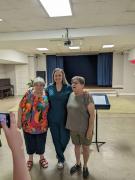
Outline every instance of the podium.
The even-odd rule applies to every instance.
[[[98,140],[98,110],[103,110],[101,109],[105,110],[109,110],[110,108],[110,104],[108,98],[106,94],[91,94],[94,102],[96,113],[96,117],[95,130],[95,134],[96,132],[95,137],[95,141],[91,143],[95,143],[97,148],[98,153],[99,151],[99,147],[107,142],[99,141]]]

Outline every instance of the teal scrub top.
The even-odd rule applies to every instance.
[[[67,118],[67,104],[69,96],[72,91],[72,89],[70,85],[66,85],[66,84],[62,87],[61,91],[57,91],[56,86],[55,84],[53,84],[49,85],[46,89],[46,92],[48,96],[49,101],[49,105],[48,118],[49,126],[53,126],[51,125],[56,124],[60,125],[65,126]]]

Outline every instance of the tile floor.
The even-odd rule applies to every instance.
[[[95,144],[92,144],[91,149],[91,154],[88,166],[90,170],[90,175],[89,180],[135,180],[135,113],[126,114],[126,112],[109,114],[110,113],[103,113],[103,114],[99,112],[99,140],[103,140],[107,143],[100,147],[100,152],[97,152]],[[64,170],[57,170],[56,165],[57,162],[54,148],[50,134],[49,130],[48,133],[46,148],[46,157],[49,162],[49,167],[44,170],[39,168],[38,161],[38,156],[35,156],[34,161],[34,166],[31,173],[32,180],[53,180],[51,179],[60,180],[79,180],[83,179],[81,174],[79,175],[76,174],[70,177],[69,168],[74,164],[75,160],[74,152],[72,143],[70,142],[67,148],[65,153],[66,161]],[[12,180],[12,161],[11,154],[6,142],[3,132],[0,136],[2,140],[2,146],[0,149],[0,180]],[[19,102],[19,98],[8,98],[0,101],[0,110],[5,111],[13,107]],[[135,96],[133,98],[133,99],[135,103]]]

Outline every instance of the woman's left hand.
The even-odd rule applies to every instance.
[[[93,130],[92,129],[88,129],[86,135],[87,140],[88,139],[92,139],[93,134]]]
[[[17,128],[15,117],[14,113],[10,113],[10,119],[11,119],[10,123],[10,127],[9,129],[5,123],[2,123],[2,125],[7,141],[10,148],[13,153],[18,153],[23,150],[23,141],[21,135],[21,134]]]

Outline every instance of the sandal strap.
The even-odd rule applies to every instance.
[[[29,171],[32,169],[33,165],[33,161],[27,161],[27,167]]]
[[[31,167],[33,165],[33,161],[27,161],[27,166]]]
[[[48,166],[48,161],[44,158],[40,160],[39,159],[40,166],[43,168],[47,168]]]
[[[40,163],[43,164],[43,163],[48,164],[48,161],[44,158],[40,160]]]
[[[33,164],[33,161],[27,161],[27,164]]]

